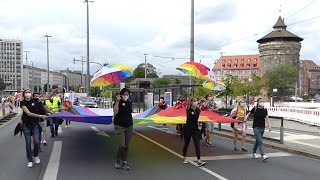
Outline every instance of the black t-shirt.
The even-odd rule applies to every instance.
[[[129,127],[133,125],[132,114],[132,104],[131,100],[129,100],[125,101],[121,99],[119,102],[119,107],[118,114],[115,115],[114,120],[114,125],[117,125],[123,127]],[[114,102],[113,107],[115,104]]]
[[[267,109],[263,108],[260,108],[254,107],[251,111],[250,113],[254,116],[254,119],[252,128],[258,127],[261,128],[265,128],[265,119],[268,114],[268,113]]]
[[[198,108],[195,110],[194,110],[191,108],[190,108],[186,110],[187,114],[187,118],[186,125],[189,126],[196,126],[198,125],[198,121],[201,110]]]
[[[28,110],[32,113],[38,114],[38,110],[37,110],[39,102],[38,99],[32,99],[29,101],[24,100],[20,102],[21,109],[23,106],[27,107]],[[28,124],[29,126],[30,124],[34,125],[38,123],[38,118],[32,117],[27,114],[23,111],[22,119],[24,123]]]
[[[36,110],[36,114],[42,115],[46,115],[46,112],[44,106],[44,102],[38,102],[37,105]],[[41,118],[41,119],[38,120],[41,122],[43,122],[45,120]]]

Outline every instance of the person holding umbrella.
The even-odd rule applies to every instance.
[[[130,141],[132,137],[133,131],[132,105],[132,101],[129,99],[130,91],[129,89],[125,88],[124,88],[120,91],[120,95],[116,95],[116,100],[113,106],[114,117],[113,120],[115,130],[115,134],[117,143],[117,151],[115,167],[116,169],[120,169],[122,168],[126,170],[130,170],[130,166],[129,166],[127,161]],[[121,162],[122,160],[122,164],[121,166]]]

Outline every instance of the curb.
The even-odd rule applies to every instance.
[[[282,151],[287,152],[289,153],[298,155],[303,156],[314,159],[320,160],[320,155],[317,155],[313,153],[307,152],[305,152],[301,150],[286,146],[286,145],[277,144],[273,143],[276,141],[271,142],[270,140],[264,140],[263,145],[264,143],[264,147],[265,147]],[[232,139],[233,139],[233,133],[229,132],[214,131],[213,135],[217,135],[218,136],[227,138]],[[246,139],[246,142],[253,144],[255,144],[255,139],[254,139],[251,137],[250,137]]]

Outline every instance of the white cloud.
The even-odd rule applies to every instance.
[[[152,57],[156,55],[178,57],[189,57],[190,29],[190,0],[164,0],[160,1],[140,0],[120,0],[116,1],[106,0],[97,0],[90,4],[90,55],[91,59],[100,63],[125,63],[133,68],[144,61],[144,53],[149,53],[148,62],[152,63],[164,74],[179,73],[174,68],[186,61],[179,59],[175,60]],[[53,36],[50,40],[50,64],[53,69],[80,69],[80,64],[73,65],[72,61],[74,57],[78,59],[86,54],[86,7],[82,0],[31,0],[27,1],[21,0],[12,0],[1,3],[0,20],[0,26],[1,38],[23,39],[25,49],[30,50],[30,58],[35,62],[35,66],[46,67],[46,41],[43,35],[48,34]],[[215,59],[219,57],[219,52],[223,51],[229,55],[258,53],[258,44],[256,40],[268,33],[257,34],[267,29],[271,30],[279,15],[279,9],[280,5],[278,0],[265,1],[261,0],[243,0],[239,1],[233,0],[203,0],[195,2],[195,56],[197,60],[211,67]],[[320,64],[320,60],[317,55],[317,47],[319,47],[320,29],[320,18],[287,27],[288,30],[303,38],[301,54],[301,59],[311,59]],[[314,2],[296,14],[295,13],[313,0],[304,1],[296,0],[283,0],[282,5],[282,14],[286,19],[287,25],[307,19],[318,16],[319,1]],[[91,72],[95,72],[100,66],[97,65],[91,65]]]

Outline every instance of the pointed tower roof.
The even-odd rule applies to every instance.
[[[300,37],[294,34],[287,30],[286,29],[287,27],[284,22],[284,18],[283,20],[281,17],[280,15],[275,25],[273,26],[274,30],[268,34],[257,41],[258,43],[262,43],[274,41],[280,40],[283,41],[299,41],[297,42],[303,41],[303,38]]]
[[[284,18],[283,20],[281,17],[280,15],[276,23],[273,27],[275,29],[286,29],[287,27],[284,22]]]

